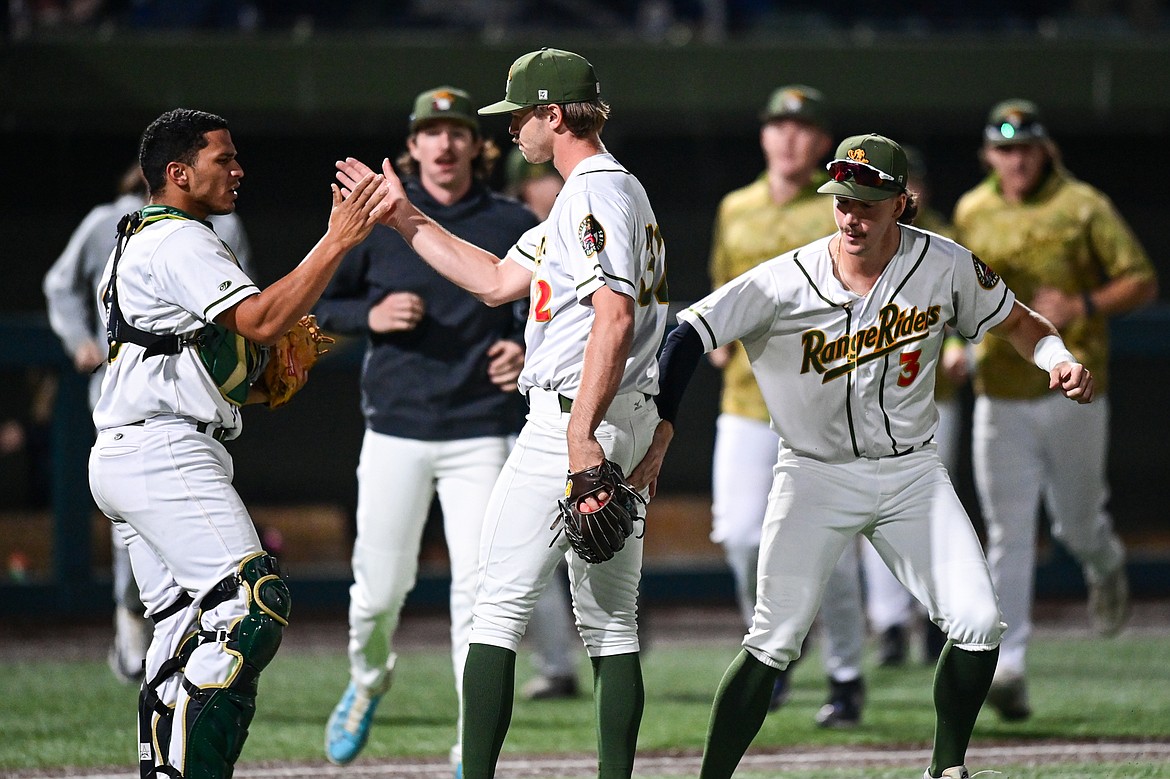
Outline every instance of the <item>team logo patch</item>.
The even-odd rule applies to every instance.
[[[455,96],[451,92],[445,91],[439,91],[432,94],[432,106],[433,110],[440,112],[450,111],[454,103]]]
[[[805,104],[807,97],[803,91],[794,89],[784,91],[782,99],[783,108],[789,112],[799,112]]]
[[[604,250],[605,242],[605,233],[601,224],[589,213],[581,222],[578,229],[578,236],[582,247],[587,257],[591,257]]]
[[[989,290],[994,288],[1000,282],[1000,276],[985,263],[976,256],[972,255],[975,272],[980,286]]]
[[[218,291],[224,291],[228,289],[231,285],[231,281],[229,280],[221,283],[218,287]]]
[[[849,159],[855,162],[866,164],[869,164],[866,154],[866,150],[863,148],[856,148],[848,150],[847,155]]]

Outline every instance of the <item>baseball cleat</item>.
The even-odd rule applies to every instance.
[[[878,659],[878,665],[882,667],[894,667],[904,665],[908,651],[906,632],[902,625],[897,624],[891,626],[881,633],[879,642]]]
[[[994,708],[1002,719],[1010,722],[1023,720],[1029,718],[1032,713],[1030,706],[1026,683],[1022,675],[1012,674],[999,677],[994,679],[987,695],[986,702]]]
[[[1115,635],[1123,628],[1128,619],[1130,610],[1128,581],[1124,565],[1120,565],[1116,570],[1095,582],[1089,582],[1089,613],[1093,628],[1098,635],[1107,637]]]
[[[945,769],[937,779],[971,779],[968,769],[964,766],[959,766]],[[932,777],[928,770],[924,772],[924,779],[936,779]]]
[[[107,657],[108,666],[116,678],[124,684],[141,684],[145,675],[144,662],[140,657],[136,661],[120,651],[118,642],[116,640],[109,650]]]
[[[578,696],[578,685],[576,677],[572,675],[556,676],[542,676],[535,677],[525,684],[522,690],[523,698],[530,700],[546,700],[572,698]]]
[[[326,727],[325,751],[328,761],[337,765],[345,765],[355,759],[367,742],[374,714],[382,695],[371,695],[361,690],[351,681],[337,706],[332,713]]]
[[[819,709],[815,716],[816,725],[825,728],[852,728],[860,724],[865,695],[864,683],[861,678],[844,682],[840,682],[830,679],[830,692],[828,701]]]

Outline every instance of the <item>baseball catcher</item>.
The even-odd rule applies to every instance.
[[[638,519],[636,502],[647,503],[626,481],[619,465],[605,458],[599,465],[568,475],[564,500],[559,501],[560,510],[550,529],[558,529],[550,546],[554,543],[563,531],[577,555],[587,563],[601,563],[609,560],[624,547],[626,539],[633,533],[633,521]],[[594,511],[589,511],[581,505],[586,497],[593,497],[601,505]],[[598,496],[603,493],[607,496],[603,499]]]
[[[307,383],[309,370],[315,365],[320,355],[329,351],[323,346],[334,343],[335,339],[324,334],[318,325],[315,316],[311,314],[301,318],[271,349],[270,357],[264,370],[253,387],[266,396],[268,408],[275,409],[285,404]]]

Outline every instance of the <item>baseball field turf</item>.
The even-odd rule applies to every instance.
[[[1035,715],[1023,723],[1004,723],[986,708],[977,725],[967,766],[974,772],[991,769],[1013,779],[1138,779],[1170,776],[1170,663],[1166,662],[1170,623],[1165,604],[1147,604],[1144,619],[1113,640],[1097,639],[1080,624],[1040,624],[1030,655],[1030,688]],[[376,777],[450,777],[447,759],[455,728],[455,701],[442,618],[407,616],[401,632],[400,658],[394,687],[378,711],[369,744],[357,761],[343,769],[327,765],[321,752],[324,723],[346,683],[343,623],[292,623],[281,652],[262,678],[259,710],[236,775],[247,778],[327,776]],[[105,626],[94,626],[53,639],[37,630],[32,640],[21,640],[17,629],[0,640],[0,776],[136,776],[134,722],[136,691],[117,682],[104,665]],[[770,715],[736,776],[796,779],[919,779],[926,764],[933,723],[930,693],[932,669],[914,659],[902,668],[877,668],[867,654],[868,701],[860,728],[827,732],[814,726],[813,715],[826,693],[818,654],[815,649],[795,667],[792,697],[784,708]],[[696,776],[712,695],[739,642],[733,618],[693,611],[652,619],[643,663],[647,694],[636,777]],[[501,762],[500,777],[591,777],[595,744],[591,697],[587,692],[570,701],[529,702],[518,698]],[[518,687],[532,673],[524,652],[517,665]],[[587,678],[588,661],[581,657],[581,676]]]

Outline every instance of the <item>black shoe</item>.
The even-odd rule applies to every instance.
[[[523,687],[522,692],[523,697],[529,700],[547,700],[573,698],[578,695],[578,684],[575,676],[537,676],[532,679]]]
[[[889,667],[900,666],[904,664],[907,656],[907,639],[904,627],[899,623],[888,628],[881,634],[880,639],[878,657],[878,664],[882,667]]]
[[[923,649],[925,663],[932,664],[937,662],[947,641],[947,635],[934,623],[927,617],[923,617]]]
[[[986,699],[987,704],[994,708],[1002,719],[1009,722],[1021,721],[1029,718],[1032,713],[1025,679],[1021,675],[1005,674],[993,680]]]
[[[815,717],[817,725],[824,728],[851,728],[860,724],[865,695],[864,681],[859,678],[845,682],[838,682],[830,679],[830,689],[828,701],[820,708]]]
[[[789,668],[780,671],[775,681],[770,698],[768,709],[769,713],[775,711],[782,707],[788,700],[790,693]]]

